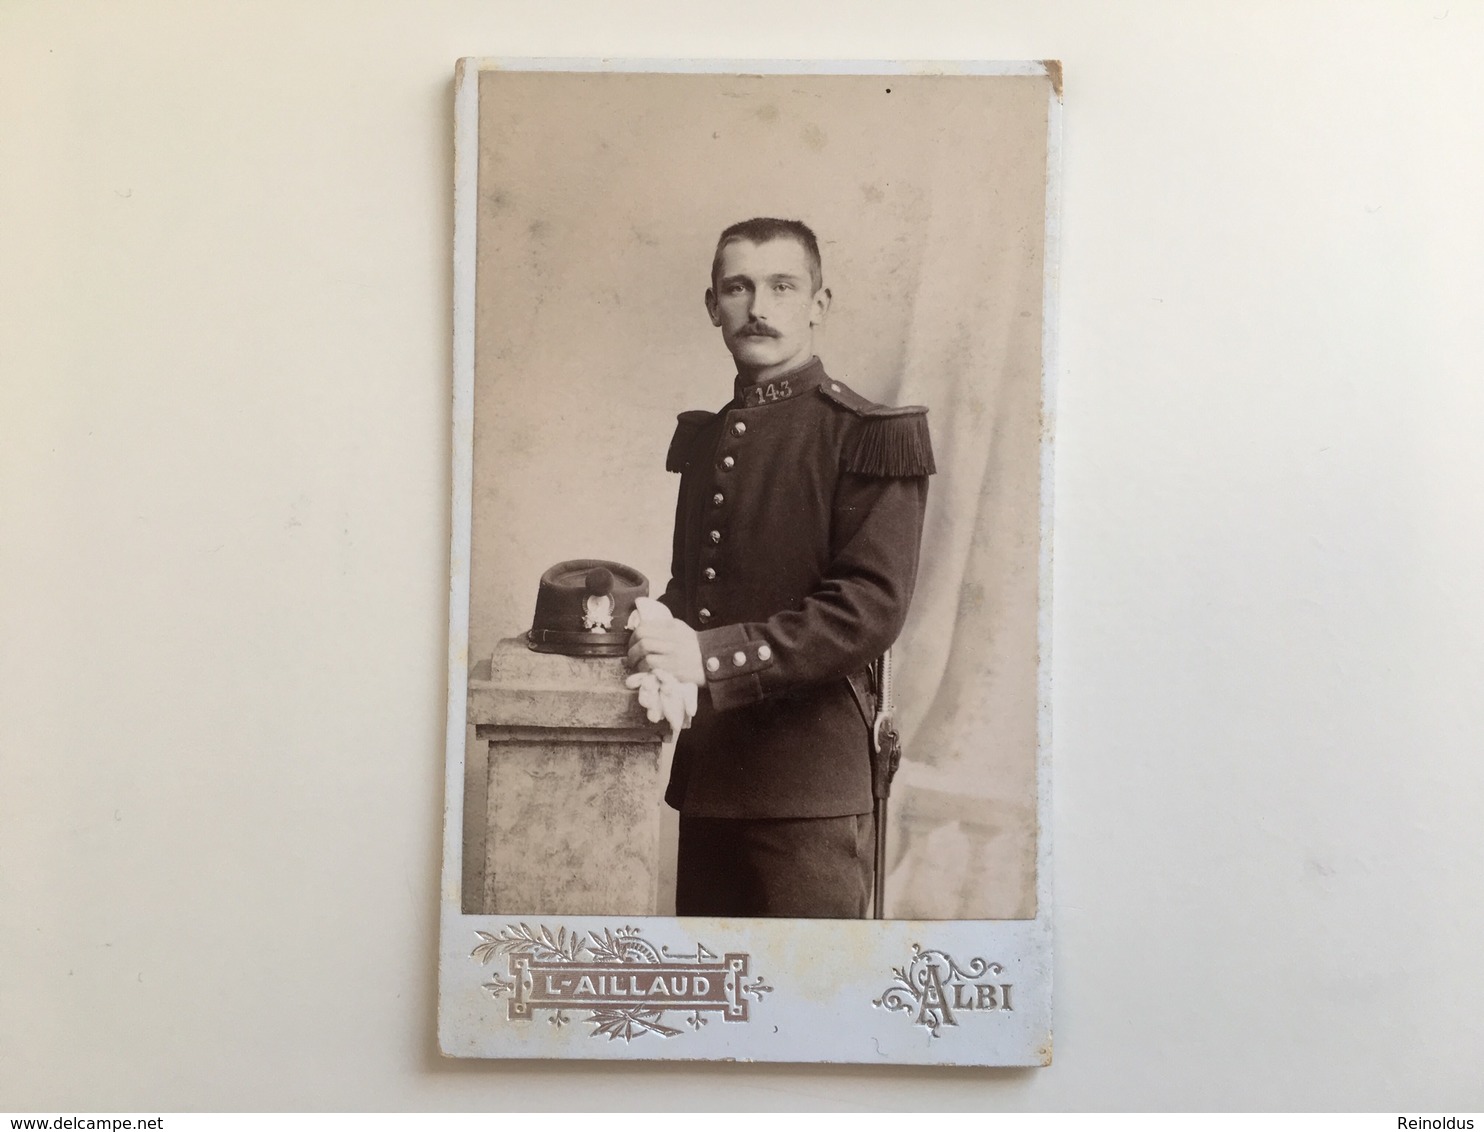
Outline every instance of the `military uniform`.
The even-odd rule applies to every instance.
[[[828,376],[818,358],[788,374],[752,385],[738,378],[734,399],[719,412],[682,412],[669,451],[666,468],[681,474],[670,581],[660,600],[697,632],[708,683],[692,726],[679,736],[666,801],[683,815],[679,892],[688,884],[686,827],[716,829],[716,823],[802,819],[853,819],[832,836],[844,846],[872,809],[866,668],[896,640],[913,592],[929,475],[934,469],[924,407],[890,408],[874,404]]]

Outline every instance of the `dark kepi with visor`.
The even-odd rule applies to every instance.
[[[532,628],[526,633],[527,646],[535,651],[587,657],[619,657],[627,654],[629,632],[626,627],[637,598],[649,596],[649,580],[637,570],[617,562],[591,559],[563,561],[547,569],[540,580]]]

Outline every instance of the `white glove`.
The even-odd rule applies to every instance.
[[[635,598],[635,606],[626,623],[625,629],[631,631],[644,621],[661,621],[672,620],[673,616],[668,607],[656,599],[647,596]]]
[[[662,668],[633,673],[625,678],[625,687],[638,690],[638,699],[651,722],[667,721],[670,727],[670,740],[676,739],[680,731],[690,725],[698,707],[698,686],[681,681]],[[640,597],[635,600],[635,607],[625,627],[631,631],[645,620],[668,620],[673,616],[666,606],[652,598]]]
[[[638,690],[639,704],[646,709],[648,719],[653,723],[665,718],[670,727],[670,737],[672,741],[678,737],[679,732],[690,725],[698,706],[698,690],[695,685],[679,681],[663,670],[636,672],[625,678],[626,687]]]

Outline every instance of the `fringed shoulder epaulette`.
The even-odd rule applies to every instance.
[[[682,472],[687,464],[691,448],[699,432],[716,417],[716,413],[700,410],[684,411],[678,415],[676,428],[667,453],[666,470],[670,472]]]
[[[936,471],[927,419],[928,407],[918,405],[895,407],[881,405],[861,396],[840,382],[831,380],[821,385],[819,390],[831,400],[852,411],[859,419],[853,444],[844,454],[844,468],[858,474],[885,477],[910,477],[932,475]]]

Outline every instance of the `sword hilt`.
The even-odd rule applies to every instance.
[[[894,723],[893,657],[888,648],[875,663],[876,709],[872,727],[872,766],[874,845],[874,865],[872,883],[872,915],[877,920],[884,918],[885,894],[885,874],[887,862],[887,822],[890,787],[900,761],[901,751],[899,735]]]
[[[893,665],[891,652],[888,648],[876,663],[876,710],[872,728],[873,796],[879,799],[889,796],[891,782],[899,766],[901,755],[900,738],[894,722]]]

